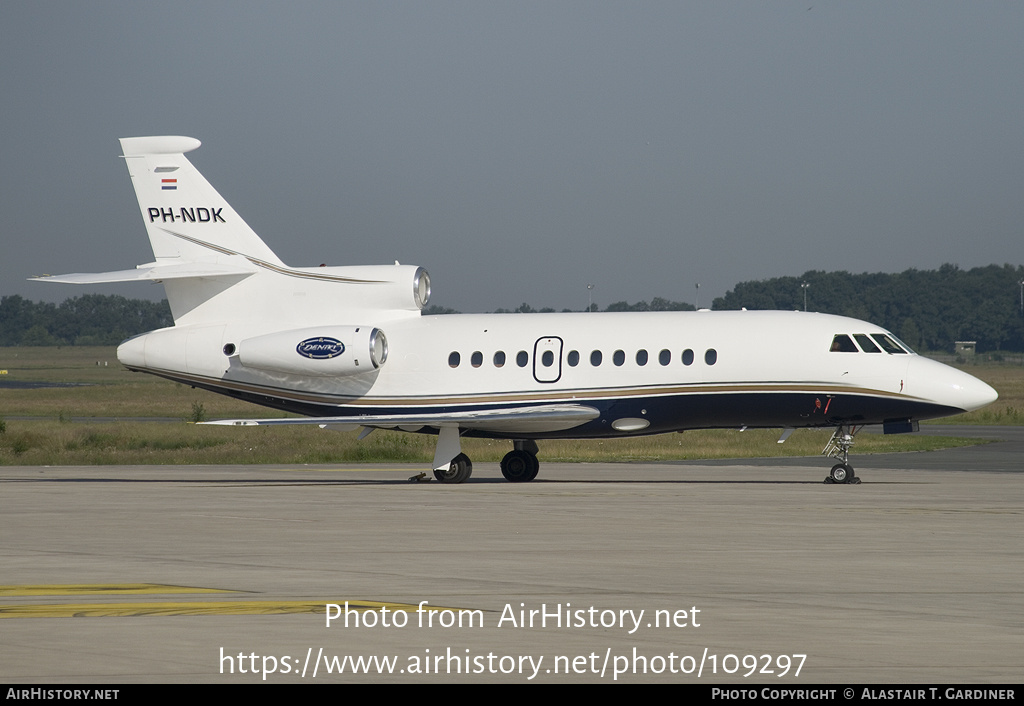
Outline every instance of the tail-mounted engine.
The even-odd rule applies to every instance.
[[[230,357],[236,356],[241,365],[248,368],[305,376],[343,376],[371,372],[384,364],[388,353],[387,341],[383,332],[373,326],[320,326],[276,333],[245,339],[236,344],[230,342],[224,346],[224,353]]]

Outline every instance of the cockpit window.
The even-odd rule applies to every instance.
[[[882,352],[880,348],[878,348],[866,334],[854,334],[854,337],[864,352],[871,353],[878,353]]]
[[[894,354],[906,354],[906,351],[902,348],[890,337],[884,334],[872,334],[871,336],[887,353]]]
[[[891,336],[891,339],[900,347],[908,353],[916,355],[915,349],[913,349],[900,339],[894,336]]]
[[[830,349],[831,352],[860,352],[848,335],[842,334],[838,334],[834,336]]]

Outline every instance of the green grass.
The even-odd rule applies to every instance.
[[[25,416],[61,418],[108,417],[125,418],[158,417],[193,420],[200,410],[208,419],[243,417],[277,417],[285,414],[145,374],[129,372],[117,360],[115,347],[64,347],[0,348],[0,370],[7,370],[0,380],[85,384],[74,387],[27,389],[0,389],[0,414],[8,418]]]
[[[1004,425],[1018,426],[1024,425],[1024,367],[1018,364],[980,363],[954,366],[977,377],[992,386],[999,394],[999,399],[994,403],[980,410],[938,420],[933,423],[954,424]]]
[[[199,426],[182,422],[63,423],[52,420],[7,420],[5,433],[0,434],[0,465],[270,464],[316,464],[366,462],[393,462],[430,463],[437,437],[379,429],[360,442],[356,432],[325,431],[316,426],[262,427]],[[831,434],[821,430],[799,430],[783,445],[777,444],[777,430],[709,430],[644,437],[596,440],[542,440],[540,456],[544,461],[588,462],[613,461],[638,461],[818,455]],[[899,451],[920,451],[974,444],[975,440],[915,435],[888,436],[859,434],[854,448],[857,454]],[[497,462],[513,446],[509,441],[463,438],[463,449],[476,462]]]
[[[219,418],[285,416],[277,412],[147,375],[128,372],[117,363],[114,348],[66,347],[58,348],[0,348],[0,368],[9,371],[0,380],[87,383],[83,386],[24,390],[0,389],[0,465],[176,464],[402,462],[430,463],[436,440],[434,436],[379,430],[359,442],[356,433],[325,432],[314,425],[282,427],[217,427],[184,423]],[[542,461],[596,462],[601,461],[641,461],[818,455],[832,432],[828,430],[798,430],[784,445],[777,444],[779,430],[713,430],[617,439],[541,441]],[[1000,391],[1000,400],[989,408],[940,421],[982,424],[1024,424],[1024,368],[1016,364],[990,364],[963,367]],[[928,450],[980,443],[976,440],[906,435],[858,435],[854,454]],[[497,462],[511,447],[511,442],[463,438],[463,448],[476,463]],[[156,417],[182,421],[169,423],[144,422],[137,419]],[[118,419],[114,422],[90,422],[89,418]]]

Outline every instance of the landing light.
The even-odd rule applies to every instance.
[[[647,428],[650,424],[648,420],[637,418],[621,418],[614,421],[611,426],[618,431],[628,432],[639,431]]]

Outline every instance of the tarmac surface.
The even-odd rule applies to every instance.
[[[852,456],[862,485],[823,485],[829,462],[823,458],[629,464],[545,464],[532,484],[505,483],[496,464],[477,464],[470,482],[457,486],[407,481],[424,468],[400,464],[321,466],[0,467],[0,682],[44,683],[215,682],[239,683],[414,682],[639,682],[759,684],[787,688],[808,684],[1019,682],[1024,656],[1024,428],[928,426],[926,432],[1005,439],[982,446],[924,453]],[[366,608],[337,618],[327,627],[328,604]]]

